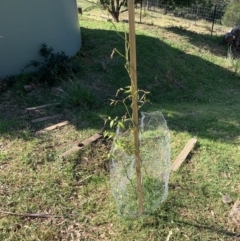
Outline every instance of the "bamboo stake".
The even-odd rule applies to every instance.
[[[137,75],[136,70],[137,72],[136,61],[136,49],[135,28],[135,21],[134,4],[134,0],[128,0],[128,6],[129,28],[129,32],[130,54],[130,76],[131,80],[132,102],[132,106],[131,104],[132,112],[132,116],[134,128],[134,136],[135,158],[136,170],[137,180],[137,184],[138,204],[138,208],[139,214],[140,216],[143,212],[143,206],[142,187],[141,166],[140,160],[139,139],[138,118],[138,103],[137,82]]]

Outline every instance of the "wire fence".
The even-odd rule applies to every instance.
[[[159,0],[144,0],[142,5],[146,10],[151,11],[158,11],[164,14],[170,14],[175,16],[192,20],[198,20],[203,19],[212,22],[214,18],[216,23],[222,24],[222,18],[224,14],[225,8],[225,6],[217,5],[202,5],[192,4],[191,6],[185,7],[177,7],[170,5],[165,4],[163,3]]]
[[[141,17],[144,12],[149,11],[156,12],[167,15],[172,15],[172,16],[194,21],[203,20],[207,21],[212,27],[211,35],[212,35],[215,23],[217,24],[221,24],[222,26],[222,20],[225,10],[225,5],[203,5],[193,4],[187,7],[179,7],[163,3],[162,0],[143,0],[143,1],[140,7],[141,8],[140,21],[141,23],[142,19]]]
[[[166,0],[141,0],[136,5],[135,18],[136,22],[144,23],[149,24],[161,24],[160,21],[167,21],[172,19],[179,18],[179,22],[182,22],[188,24],[192,22],[193,24],[197,25],[197,22],[204,20],[204,24],[206,29],[210,32],[211,36],[215,33],[219,34],[219,29],[225,26],[224,25],[222,20],[226,9],[226,5],[222,4],[215,5],[213,4],[199,4],[193,3],[186,7],[181,7],[169,4],[166,4]],[[106,19],[111,20],[112,18],[111,14],[107,13],[104,9],[101,4],[99,4],[98,0],[94,0],[93,2],[86,0],[81,0],[81,6],[84,14],[93,15],[95,14],[94,19],[97,15],[97,9],[100,11],[101,8],[101,14],[99,15],[102,19]],[[126,7],[124,7],[120,10],[123,11],[120,15],[121,21],[127,21],[127,16]]]

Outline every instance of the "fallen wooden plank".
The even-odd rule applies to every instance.
[[[70,155],[82,149],[84,147],[80,147],[77,145],[75,146],[74,146],[70,149],[62,154],[63,155],[59,156],[63,158]]]
[[[181,152],[173,163],[171,169],[171,170],[176,171],[178,170],[181,165],[185,160],[195,145],[197,141],[197,139],[193,138],[191,138],[187,144]]]
[[[50,104],[47,104],[34,107],[30,107],[25,109],[25,111],[30,111],[39,109],[44,108],[51,106],[59,105],[61,103],[54,103]]]
[[[35,119],[34,119],[30,122],[34,123],[41,122],[48,120],[54,119],[59,117],[62,115],[51,115],[53,116],[48,116]]]
[[[37,135],[44,133],[48,131],[54,130],[54,129],[62,127],[69,124],[69,121],[63,121],[65,122],[61,122],[59,123],[48,127],[40,130],[35,133]]]
[[[92,136],[84,140],[78,144],[74,146],[70,149],[61,155],[61,157],[65,157],[70,155],[82,149],[86,146],[102,137],[102,134],[97,133]]]
[[[102,134],[97,133],[92,136],[79,143],[78,146],[80,147],[88,145],[93,142],[102,137]]]

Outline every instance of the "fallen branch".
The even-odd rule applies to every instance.
[[[94,174],[90,175],[84,178],[78,182],[78,184],[82,183],[87,180],[91,178],[93,175]]]
[[[5,211],[0,211],[0,213],[6,214],[8,215],[12,215],[26,217],[41,218],[62,218],[62,216],[58,216],[50,214],[42,213],[35,214],[29,213],[17,213]]]
[[[94,174],[93,174],[91,175],[90,175],[86,177],[74,184],[74,186],[76,186],[84,182],[94,176]]]

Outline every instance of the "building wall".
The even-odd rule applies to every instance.
[[[8,75],[12,75],[19,74],[22,68],[32,60],[41,60],[41,56],[39,55],[39,51],[41,44],[46,43],[48,47],[52,47],[56,53],[61,51],[70,56],[75,55],[81,46],[81,36],[77,10],[77,5],[76,0],[0,0],[0,36],[2,36],[0,39],[0,78],[4,78]]]

